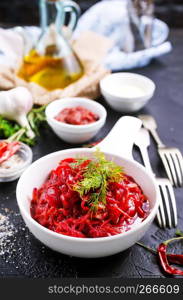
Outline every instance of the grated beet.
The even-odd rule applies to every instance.
[[[34,219],[43,226],[55,232],[73,237],[90,238],[95,238],[115,235],[129,230],[133,226],[138,223],[143,221],[147,216],[149,212],[149,203],[147,198],[139,186],[134,180],[133,178],[123,173],[123,176],[120,182],[108,182],[107,190],[106,203],[99,203],[97,211],[91,210],[91,204],[87,201],[88,195],[81,198],[78,192],[74,191],[73,186],[83,179],[83,173],[85,168],[90,161],[89,159],[73,168],[72,164],[78,161],[72,158],[67,158],[69,159],[62,160],[57,168],[51,172],[48,178],[39,189],[34,188],[31,204],[31,214]],[[95,191],[89,191],[89,195]]]

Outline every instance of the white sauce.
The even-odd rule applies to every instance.
[[[116,86],[115,86],[111,89],[111,93],[116,96],[120,97],[133,98],[143,97],[145,93],[144,89],[138,86],[132,85],[118,85]]]

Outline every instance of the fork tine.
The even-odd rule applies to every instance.
[[[160,214],[160,209],[158,209],[158,211],[156,215],[157,220],[160,227],[161,228],[165,228],[162,223],[162,218]]]
[[[159,154],[163,164],[168,177],[172,184],[173,184],[173,181],[172,174],[171,174],[169,166],[165,156],[160,150],[159,153]]]
[[[175,166],[173,162],[172,157],[170,154],[171,153],[166,152],[168,153],[165,153],[165,156],[167,160],[171,174],[172,174],[173,183],[176,187],[178,186],[178,182],[176,173]]]
[[[177,227],[178,220],[177,217],[177,207],[174,193],[173,188],[171,184],[168,184],[167,187],[167,189],[169,193],[171,203],[173,214],[174,223],[174,227]]]
[[[170,209],[169,196],[167,192],[166,187],[167,186],[163,185],[161,187],[161,192],[162,198],[164,201],[164,210],[166,210],[166,213],[167,215],[169,228],[172,228],[172,222],[171,213]]]
[[[181,171],[181,167],[179,163],[178,156],[177,158],[176,152],[173,152],[170,154],[172,158],[172,160],[174,164],[175,169],[178,181],[178,185],[181,186],[182,186],[183,182],[183,176]]]
[[[180,151],[177,149],[176,151],[176,155],[179,163],[182,176],[183,178],[183,157]]]
[[[166,220],[165,216],[164,207],[161,194],[160,189],[161,191],[161,187],[159,184],[158,196],[160,205],[159,203],[159,207],[157,215],[157,218],[159,225],[161,228],[165,228],[166,226]]]

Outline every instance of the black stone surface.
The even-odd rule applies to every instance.
[[[98,259],[80,259],[67,256],[57,253],[45,247],[30,234],[21,217],[16,202],[15,190],[17,182],[0,184],[0,211],[3,211],[3,206],[12,210],[10,217],[17,229],[16,235],[10,240],[10,244],[6,247],[11,250],[4,255],[0,255],[0,277],[16,277],[38,278],[75,277],[116,277],[121,278],[144,277],[166,277],[159,266],[155,256],[136,245],[125,251],[110,257]],[[167,145],[178,147],[183,153],[183,60],[182,56],[183,50],[183,30],[172,30],[170,37],[173,44],[173,49],[172,53],[159,59],[154,61],[147,67],[134,71],[149,77],[156,83],[157,89],[155,95],[151,101],[141,113],[146,113],[151,114],[156,118],[160,135]],[[70,147],[55,136],[49,128],[42,129],[38,144],[33,148],[34,156],[34,160],[51,152],[63,149]],[[149,230],[143,238],[143,242],[150,246],[155,247],[162,241],[174,235],[175,230],[161,230],[154,222]],[[104,137],[122,114],[113,111],[107,107],[108,112],[108,116],[106,125],[96,138],[96,140]],[[153,167],[157,175],[161,176],[165,175],[154,145],[153,140],[150,149],[150,155]],[[175,189],[176,198],[178,209],[179,229],[183,229],[183,188]],[[182,252],[182,244],[177,244],[173,251]],[[139,161],[139,154],[135,149],[134,156]],[[105,105],[105,102],[101,98],[101,102]]]

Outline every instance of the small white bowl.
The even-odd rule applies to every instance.
[[[155,89],[155,85],[153,81],[145,76],[133,73],[129,73],[123,72],[125,73],[116,73],[108,75],[100,81],[100,86],[101,92],[109,106],[115,110],[121,112],[129,113],[137,111],[144,107],[147,103],[152,97],[154,93]]]
[[[0,182],[10,182],[15,180],[21,176],[21,175],[32,162],[33,154],[31,148],[27,145],[21,142],[20,143],[20,148],[17,153],[22,159],[23,161],[24,162],[20,165],[18,165],[13,168],[4,169],[0,168]]]
[[[58,137],[67,142],[72,144],[77,143],[82,143],[87,141],[93,138],[104,125],[107,117],[107,113],[104,107],[100,104],[92,100],[85,98],[74,97],[72,98],[64,98],[55,101],[49,104],[46,109],[46,114],[47,122]],[[84,107],[88,109],[99,116],[99,120],[93,123],[85,125],[73,125],[60,122],[55,119],[59,112],[65,108],[77,107],[75,106],[80,106]]]

